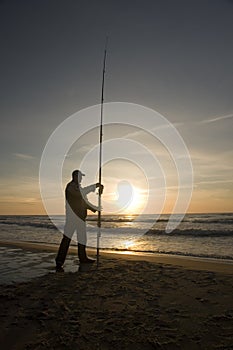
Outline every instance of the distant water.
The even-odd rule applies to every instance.
[[[233,261],[233,213],[219,214],[187,214],[177,228],[171,233],[166,233],[165,228],[170,215],[161,215],[158,220],[152,215],[144,215],[138,220],[133,216],[115,215],[102,217],[102,224],[100,244],[101,249],[121,250],[126,251],[158,253],[192,256],[197,257],[223,259]],[[0,216],[0,240],[16,241],[15,240],[35,242],[59,244],[63,234],[58,230],[47,216]],[[88,245],[92,247],[96,247],[96,239],[97,227],[96,216],[90,216],[88,219]],[[55,216],[58,227],[62,229],[64,225],[64,216]]]

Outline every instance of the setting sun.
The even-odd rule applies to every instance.
[[[141,190],[131,184],[130,182],[126,181],[120,181],[117,187],[117,191],[116,195],[117,197],[116,201],[116,205],[121,213],[134,214],[140,213],[143,209],[146,203],[145,198]]]

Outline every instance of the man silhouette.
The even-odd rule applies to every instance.
[[[103,185],[98,183],[82,188],[81,185],[82,177],[86,175],[79,170],[74,170],[72,173],[72,180],[67,184],[65,192],[66,204],[66,221],[64,229],[64,233],[56,258],[56,272],[64,272],[63,265],[65,261],[71,239],[75,231],[76,231],[78,243],[78,256],[81,263],[86,263],[90,264],[95,262],[95,260],[88,258],[86,254],[86,245],[87,241],[86,228],[86,224],[87,210],[91,210],[92,212],[96,212],[99,208],[91,204],[86,197],[88,193],[93,192],[98,187],[102,194],[103,189]]]

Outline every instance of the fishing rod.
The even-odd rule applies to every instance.
[[[103,66],[102,79],[101,100],[100,118],[99,147],[99,178],[98,180],[99,184],[102,184],[102,152],[103,132],[103,115],[104,95],[105,74],[106,61],[107,49],[108,37],[106,37],[106,40],[104,52]],[[98,222],[97,243],[97,269],[99,265],[99,252],[100,248],[99,247],[100,243],[101,231],[101,201],[102,189],[100,185],[98,193],[98,205],[99,209],[98,214]]]

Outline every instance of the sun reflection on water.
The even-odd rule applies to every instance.
[[[123,244],[126,250],[127,248],[127,250],[133,247],[134,245],[135,247],[135,242],[132,240],[127,240],[123,242]]]

